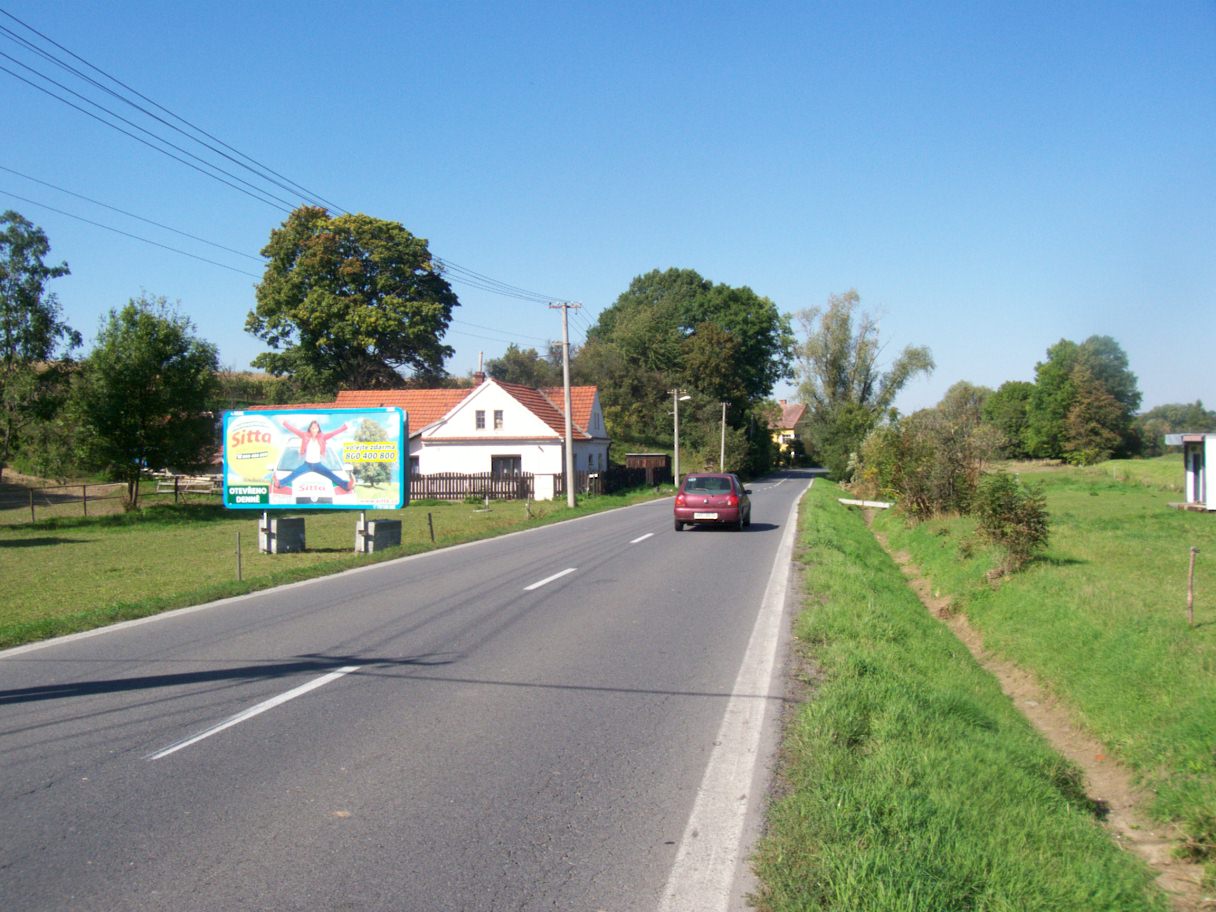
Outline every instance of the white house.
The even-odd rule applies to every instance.
[[[396,406],[405,410],[409,417],[411,474],[459,473],[468,474],[490,473],[501,478],[528,472],[535,476],[535,498],[553,499],[554,477],[564,473],[564,394],[562,388],[536,389],[487,378],[471,389],[340,391],[334,406],[340,408]],[[596,386],[571,387],[574,467],[576,472],[596,472],[607,468],[609,444]]]
[[[1206,465],[1209,461],[1216,463],[1216,433],[1183,433],[1166,435],[1165,443],[1170,446],[1182,446],[1185,470],[1185,485],[1186,507],[1216,511],[1216,491],[1207,484]]]

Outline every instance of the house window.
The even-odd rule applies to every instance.
[[[411,456],[409,465],[410,471],[410,477],[420,475],[420,458],[417,456]]]
[[[519,478],[522,473],[522,457],[518,455],[491,456],[491,473],[494,480],[498,481]]]
[[[484,430],[486,426],[485,415],[485,410],[477,410],[475,413],[475,427],[479,430]]]
[[[494,410],[494,429],[499,430],[503,429],[504,414],[502,410]]]

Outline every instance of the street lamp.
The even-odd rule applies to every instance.
[[[673,396],[674,436],[674,480],[677,488],[680,482],[680,455],[679,432],[679,418],[678,403],[681,401],[689,401],[692,397],[686,394],[682,395],[679,389],[674,389],[669,391]]]

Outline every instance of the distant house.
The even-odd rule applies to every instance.
[[[795,442],[804,428],[809,413],[806,404],[791,404],[785,399],[779,401],[782,413],[770,422],[770,431],[774,442],[778,447],[783,458],[789,457],[794,449]]]
[[[1216,511],[1216,492],[1207,484],[1206,467],[1207,462],[1216,462],[1216,433],[1184,433],[1166,435],[1165,442],[1167,446],[1182,446],[1184,459],[1186,508]]]
[[[412,475],[488,473],[500,479],[533,474],[536,500],[554,498],[556,476],[564,474],[564,391],[560,388],[536,389],[484,377],[476,387],[464,389],[342,391],[329,407],[350,408],[397,406],[409,413],[410,469]],[[574,472],[593,473],[607,469],[609,443],[596,386],[571,387]]]

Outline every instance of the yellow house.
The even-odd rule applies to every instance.
[[[785,399],[778,401],[781,408],[781,415],[770,424],[770,429],[773,441],[778,447],[783,458],[790,456],[795,442],[798,438],[799,424],[804,421],[807,415],[807,406],[803,404],[791,404]]]

